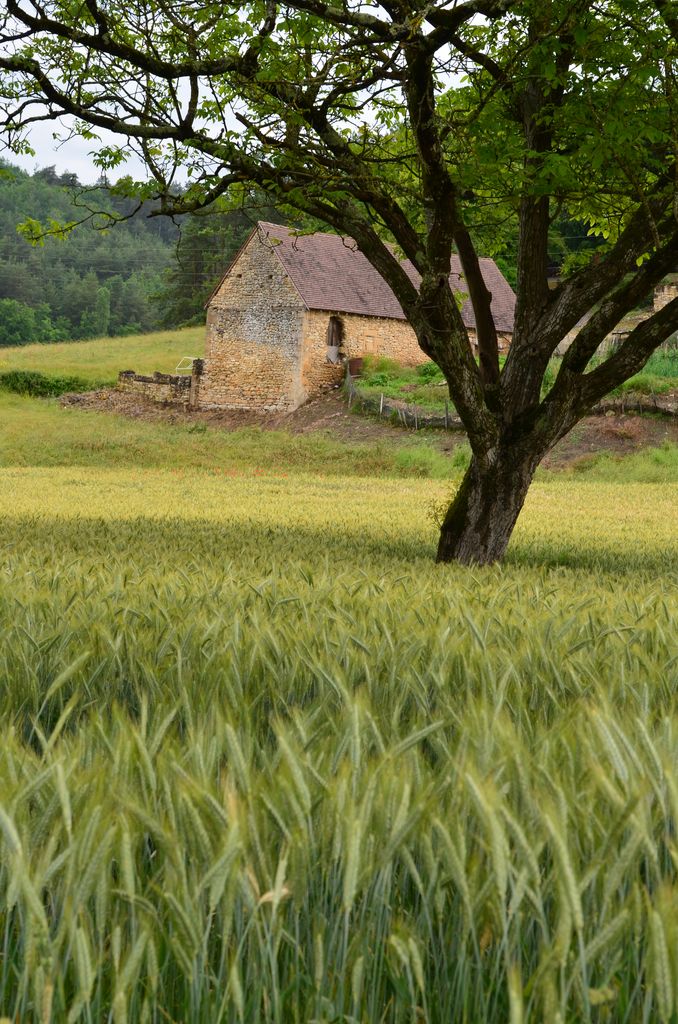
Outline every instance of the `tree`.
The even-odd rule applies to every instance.
[[[674,0],[411,0],[248,0],[182,0],[83,0],[6,0],[0,68],[5,132],[10,145],[26,147],[25,129],[36,120],[71,115],[80,133],[94,142],[103,128],[119,138],[120,144],[99,143],[97,160],[102,173],[118,167],[128,147],[136,146],[150,170],[150,182],[125,185],[140,197],[159,196],[164,214],[207,208],[219,198],[255,187],[299,213],[352,238],[396,294],[424,352],[440,366],[473,448],[471,465],[442,523],[438,559],[485,563],[502,557],[537,466],[546,453],[603,395],[642,368],[652,351],[678,327],[678,299],[647,318],[602,364],[590,366],[601,339],[674,267],[678,253],[676,68],[678,14]],[[500,369],[496,331],[473,237],[480,210],[517,222],[517,306],[513,343]],[[594,260],[550,291],[547,280],[550,222],[563,216],[584,222],[607,242]],[[448,282],[451,252],[457,248],[478,327],[478,364]],[[556,346],[587,312],[591,315],[563,360],[550,391],[543,393],[544,376]],[[190,174],[190,188],[174,188],[178,167]],[[407,256],[417,273],[415,281],[404,269],[399,256]]]
[[[23,345],[37,340],[35,336],[36,323],[33,309],[18,301],[11,299],[0,299],[0,346],[7,346]]]
[[[94,300],[90,308],[83,311],[81,315],[78,334],[80,338],[102,337],[108,334],[111,314],[111,298],[110,291],[105,287],[98,287],[94,295]]]
[[[153,203],[138,205],[137,201],[95,188],[78,185],[77,176],[70,171],[58,176],[48,167],[31,175],[0,161],[0,297],[13,299],[37,310],[42,303],[47,303],[52,327],[34,340],[43,341],[124,333],[159,327],[160,311],[153,301],[162,281],[162,275],[173,259],[173,243],[179,231],[169,218],[149,219]],[[114,245],[109,234],[88,222],[93,210],[95,225],[106,227],[108,215],[122,222],[117,224]],[[46,235],[33,245],[30,225],[47,225]],[[73,230],[51,237],[48,225],[77,224]],[[103,287],[111,294],[110,316],[106,314],[106,296],[98,291]],[[119,278],[121,284],[114,297],[110,280]],[[125,287],[131,300],[128,306],[120,294]]]

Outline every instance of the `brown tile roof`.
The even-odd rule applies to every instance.
[[[307,308],[404,320],[405,315],[393,292],[351,239],[325,233],[297,236],[287,227],[267,222],[258,222],[257,229],[262,240],[268,241],[297,289]],[[493,260],[484,258],[480,262],[483,278],[492,295],[492,309],[498,332],[513,332],[515,295]],[[459,258],[453,254],[450,279],[453,290],[465,292]],[[460,312],[467,327],[475,328],[475,318],[471,302],[466,300]],[[419,282],[419,274],[406,260],[404,265],[414,284]]]

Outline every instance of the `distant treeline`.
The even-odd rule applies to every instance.
[[[138,333],[198,321],[204,316],[203,305],[229,260],[251,229],[253,219],[240,211],[214,210],[208,215],[183,217],[178,224],[164,216],[150,216],[156,207],[150,201],[131,217],[136,203],[111,192],[104,183],[86,190],[72,173],[58,174],[50,166],[30,174],[0,162],[0,342],[2,346]],[[29,220],[43,225],[72,223],[86,218],[90,209],[129,218],[105,230],[95,229],[92,224],[104,225],[101,217],[72,229],[64,238],[48,236],[37,246],[17,231],[17,226]]]

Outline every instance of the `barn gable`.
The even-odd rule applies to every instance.
[[[258,232],[254,231],[241,249],[212,295],[207,308],[207,339],[204,376],[201,385],[201,404],[237,408],[283,409],[296,407],[302,399],[300,376],[300,356],[304,302],[270,245],[264,244]]]

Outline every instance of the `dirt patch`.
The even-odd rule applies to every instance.
[[[599,452],[607,452],[620,455],[629,454],[647,447],[657,447],[668,441],[678,444],[678,421],[665,417],[625,413],[608,412],[603,415],[590,416],[580,421],[555,447],[543,462],[546,467],[555,468],[562,467]]]
[[[290,413],[265,413],[234,410],[190,410],[158,404],[138,395],[108,389],[99,391],[63,396],[62,404],[87,411],[112,413],[130,418],[187,425],[201,423],[216,429],[231,431],[251,427],[267,430],[283,430],[295,434],[325,432],[337,439],[356,444],[378,442],[406,446],[418,441],[425,441],[444,451],[450,451],[465,440],[464,432],[458,430],[417,432],[350,411],[338,390],[333,390]],[[678,421],[670,418],[609,411],[605,414],[587,417],[575,426],[545,459],[544,466],[557,469],[597,452],[606,451],[617,454],[627,454],[649,446],[658,446],[667,441],[678,443]]]
[[[106,412],[149,421],[162,421],[173,424],[186,424],[203,423],[213,428],[231,431],[249,427],[271,430],[282,430],[295,434],[327,432],[337,439],[357,444],[382,441],[405,446],[424,439],[423,435],[391,425],[388,421],[364,416],[350,411],[337,388],[289,413],[267,413],[236,410],[192,410],[156,403],[142,396],[109,389],[79,394],[63,395],[62,404],[87,411]],[[450,431],[441,438],[435,437],[436,442],[441,449],[448,450],[466,439],[462,431]]]

